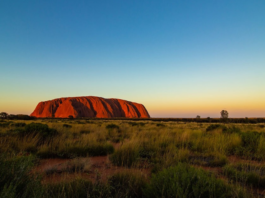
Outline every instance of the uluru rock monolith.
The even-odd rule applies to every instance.
[[[83,117],[94,118],[112,118],[116,117],[135,118],[150,118],[150,116],[144,105],[120,99],[106,99],[101,97],[89,96],[85,96],[83,97],[74,97],[60,98],[52,100],[40,102],[30,116],[33,116],[39,118],[49,117],[62,118],[68,118],[69,116],[75,118]]]

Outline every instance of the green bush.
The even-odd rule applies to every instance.
[[[119,126],[115,124],[108,124],[106,127],[106,129],[111,130],[111,129],[115,129],[119,130]]]
[[[147,145],[143,144],[139,149],[139,157],[146,159],[150,159],[149,160],[157,154],[158,149],[153,146],[149,145]]]
[[[145,123],[141,122],[131,122],[127,123],[130,124],[132,126],[141,126],[141,127],[145,126]]]
[[[4,128],[8,127],[11,123],[12,122],[2,122],[1,124],[0,122],[0,127]]]
[[[80,179],[76,179],[72,181],[62,181],[64,182],[45,184],[44,187],[44,196],[42,197],[53,198],[99,198],[110,197],[109,195],[107,186],[100,184],[93,184],[91,181],[87,180]]]
[[[111,160],[113,164],[120,166],[123,166],[130,167],[134,165],[139,157],[139,153],[138,148],[136,148],[131,145],[126,145],[128,146],[124,146],[118,149],[110,156],[110,160]]]
[[[26,123],[20,122],[16,122],[18,123],[12,123],[11,126],[19,127],[23,127],[26,126]]]
[[[257,132],[241,132],[240,135],[242,142],[241,146],[236,149],[236,154],[241,156],[245,156],[255,158],[255,154],[257,151],[259,144],[260,138],[262,134]]]
[[[155,125],[158,127],[165,127],[165,125],[163,124],[159,123]]]
[[[241,133],[241,130],[237,127],[234,126],[230,127],[224,127],[222,130],[223,133],[229,133],[227,134],[236,133]]]
[[[25,157],[24,156],[18,157],[13,157],[3,156],[4,155],[0,156],[0,197],[3,198],[9,198],[36,197],[41,197],[42,191],[40,180],[32,175],[33,174],[29,174],[31,169],[33,166],[36,159],[32,156],[29,156]]]
[[[111,195],[114,197],[119,197],[124,198],[122,197],[131,198],[138,198],[143,197],[143,189],[144,189],[146,185],[146,180],[142,177],[144,176],[135,173],[129,172],[125,171],[127,172],[121,172],[116,174],[112,176],[108,179],[108,183],[110,188]]]
[[[78,133],[83,134],[90,134],[92,132],[89,130],[82,130]]]
[[[227,130],[227,127],[223,125],[219,124],[213,124],[209,125],[206,129],[206,132],[212,131],[218,129]]]
[[[79,145],[72,145],[61,148],[57,150],[51,150],[49,147],[45,149],[41,150],[38,151],[37,154],[40,158],[57,158],[55,157],[64,158],[73,158],[77,157],[96,156],[104,156],[110,154],[114,152],[114,148],[111,144],[107,143],[98,143],[94,144],[85,146]]]
[[[72,125],[67,124],[63,124],[63,127],[66,128],[72,128]]]
[[[47,124],[37,123],[31,123],[27,125],[26,125],[25,129],[22,133],[21,131],[21,135],[25,136],[26,135],[38,135],[36,134],[40,135],[40,136],[45,138],[46,137],[50,137],[58,134],[57,130],[50,128],[49,128]]]
[[[151,180],[144,192],[146,197],[155,198],[171,198],[175,197],[182,198],[196,198],[200,197],[207,198],[224,198],[245,197],[243,192],[237,192],[237,190],[229,186],[221,180],[216,178],[212,175],[206,172],[201,169],[196,169],[185,164],[179,163],[177,166],[168,168],[152,176]]]
[[[263,167],[247,164],[238,164],[234,165],[228,165],[223,168],[223,172],[225,176],[234,181],[238,181],[248,185],[253,186],[251,187],[265,188],[265,178],[264,171],[265,173],[265,169],[264,165]]]

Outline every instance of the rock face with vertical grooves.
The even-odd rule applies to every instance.
[[[49,117],[62,118],[68,118],[69,116],[73,116],[73,118],[83,117],[94,118],[112,118],[116,117],[137,118],[150,118],[149,114],[145,107],[141,104],[136,103],[120,99],[105,99],[100,97],[88,96],[83,97],[76,97],[60,98],[52,100],[40,102],[30,116],[32,116],[39,118]]]

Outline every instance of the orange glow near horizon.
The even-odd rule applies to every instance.
[[[211,100],[205,101],[198,99],[195,102],[191,100],[181,100],[175,101],[171,100],[159,101],[149,101],[151,102],[143,101],[143,103],[151,117],[194,117],[197,115],[201,115],[201,117],[219,117],[222,109],[228,110],[230,117],[265,117],[265,103],[262,97],[251,101],[243,99],[239,101],[233,100]],[[31,114],[39,102],[33,101],[24,101],[20,103],[17,102],[16,99],[11,99],[4,102],[0,102],[1,110],[6,112],[10,114]]]
[[[197,115],[201,115],[205,117],[220,117],[220,111],[224,109],[229,111],[231,117],[265,117],[265,99],[261,98],[252,98],[251,103],[248,99],[236,100],[221,100],[223,99],[217,100],[204,100],[197,99],[196,102],[189,100],[167,101],[158,103],[158,102],[147,104],[145,105],[151,116],[153,115],[156,117],[168,117],[183,117],[187,116],[190,117],[194,117]]]

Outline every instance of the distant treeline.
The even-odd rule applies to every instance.
[[[7,119],[12,120],[32,120],[37,118],[28,115],[20,114],[17,115],[11,114],[7,116]]]
[[[49,118],[51,117],[43,118],[38,118],[26,115],[15,115],[9,114],[11,115],[8,115],[7,119],[14,120],[29,120],[40,119],[51,120],[49,119],[56,120],[67,120],[65,119],[74,120],[119,120],[138,121],[145,121],[174,122],[188,122],[207,123],[248,123],[252,124],[261,123],[265,123],[265,118],[229,118],[225,119],[221,118],[209,118],[211,117],[205,118]]]
[[[253,124],[260,123],[265,123],[265,118],[230,118],[226,119],[220,118],[181,118],[88,118],[91,120],[119,120],[146,121],[151,121],[174,122],[189,122],[208,123],[221,123],[225,122],[230,123],[249,123]],[[79,119],[81,118],[76,118]]]

